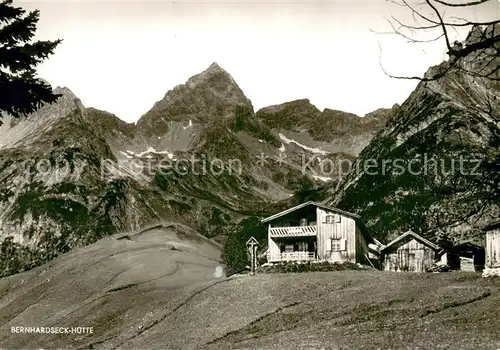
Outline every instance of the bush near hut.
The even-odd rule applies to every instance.
[[[333,271],[356,270],[373,270],[373,268],[359,264],[350,262],[305,262],[301,263],[297,262],[284,262],[271,265],[263,266],[258,269],[258,272],[265,273],[289,273],[312,272],[328,272]]]
[[[224,245],[221,257],[223,262],[227,267],[229,275],[235,273],[245,270],[249,263],[248,255],[246,243],[251,237],[255,237],[260,244],[259,248],[259,252],[265,250],[267,237],[267,227],[260,222],[260,218],[252,216],[241,221],[236,229],[230,233]]]

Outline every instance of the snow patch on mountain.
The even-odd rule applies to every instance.
[[[332,179],[328,177],[320,176],[316,175],[312,175],[312,176],[315,180],[319,180],[324,182],[328,182],[333,180]]]
[[[126,152],[121,151],[119,152],[125,156],[125,157],[129,159],[133,158],[134,157]]]
[[[127,150],[128,156],[125,152],[120,152],[128,157],[126,158],[133,158],[130,155],[138,157],[142,157],[146,155],[149,155],[145,157],[150,158],[151,158],[150,154],[152,153],[157,154],[165,154],[170,158],[168,159],[172,159],[174,158],[174,154],[167,150],[159,151],[150,146],[149,146],[147,150],[139,153],[134,152],[130,150]]]
[[[304,149],[316,154],[320,154],[325,155],[329,153],[319,148],[315,147],[314,148],[306,146],[294,140],[290,139],[289,139],[283,135],[284,134],[279,133],[279,136],[282,141],[287,144],[293,143]]]

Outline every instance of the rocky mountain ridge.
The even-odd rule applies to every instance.
[[[311,104],[308,99],[302,99],[263,108],[256,112],[256,117],[273,130],[277,131],[290,138],[299,138],[302,142],[318,147],[322,147],[330,152],[343,152],[355,157],[367,144],[370,139],[378,132],[398,109],[399,105],[395,104],[391,109],[382,108],[361,117],[354,114],[327,108],[321,111]]]

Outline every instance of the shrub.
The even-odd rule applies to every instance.
[[[229,235],[224,245],[221,257],[224,264],[227,266],[229,274],[238,272],[244,270],[249,263],[249,259],[247,251],[246,243],[252,236],[256,238],[260,244],[259,251],[266,249],[267,230],[266,226],[261,223],[259,217],[251,216],[241,221],[235,230],[229,233]]]
[[[332,271],[355,270],[364,270],[369,268],[358,264],[350,262],[302,262],[304,263],[296,262],[283,262],[281,263],[265,266],[259,267],[259,272],[264,273],[289,273],[312,272],[328,272]]]

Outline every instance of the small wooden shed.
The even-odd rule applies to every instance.
[[[450,265],[453,269],[457,268],[462,271],[474,272],[475,271],[481,271],[484,269],[485,261],[485,249],[482,247],[477,245],[470,242],[466,242],[455,246],[449,249],[449,253],[457,258],[453,260],[458,261],[458,266],[454,266]]]
[[[442,252],[440,247],[410,230],[409,230],[385,246],[381,250],[381,258],[382,266],[384,271],[398,271],[421,272],[425,272],[429,270],[439,258]]]
[[[500,219],[487,225],[483,229],[486,235],[486,244],[485,248],[486,256],[485,268],[482,275],[496,275],[500,276]]]

